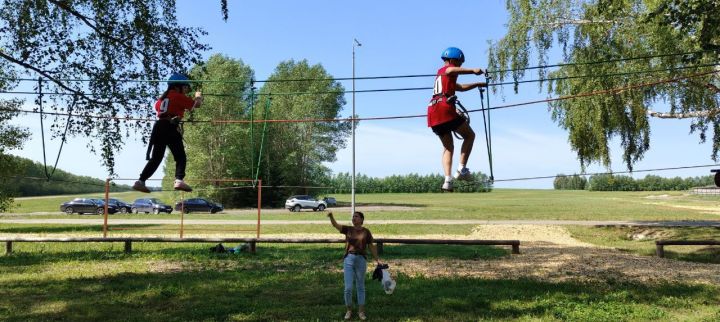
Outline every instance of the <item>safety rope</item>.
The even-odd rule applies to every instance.
[[[267,127],[268,123],[264,121],[263,128],[263,133],[262,131],[261,141],[258,154],[258,161],[254,180],[252,185],[255,185],[258,180],[260,171],[261,165],[262,154],[263,150]],[[271,104],[272,96],[267,96],[266,100],[266,104],[264,114],[264,119],[267,119],[269,111]]]
[[[487,107],[487,109],[492,110],[523,106],[585,97],[608,94],[618,93],[629,90],[645,87],[677,82],[694,78],[718,73],[720,70],[711,71],[698,73],[655,81],[603,90],[556,97],[547,99],[537,100]],[[270,123],[291,123],[314,122],[332,122],[369,121],[399,119],[418,118],[424,118],[427,114],[415,114],[417,115],[394,116],[354,118],[301,119],[280,119],[256,120],[252,122],[257,123],[269,122]],[[100,119],[111,119],[121,121],[129,121],[152,122],[156,119],[138,118],[128,116],[122,117],[98,115],[76,115],[72,117],[82,117]],[[247,120],[196,120],[191,122],[182,121],[188,123],[211,123],[216,124],[229,123],[231,124],[252,123]],[[29,114],[38,113],[37,111],[5,108],[0,108],[3,111],[9,111]],[[66,113],[52,112],[44,112],[45,115],[59,115],[70,116]],[[483,109],[468,110],[469,113],[482,111]]]
[[[38,79],[38,86],[39,90],[38,101],[40,116],[41,139],[42,143],[43,157],[44,173],[47,180],[49,182],[57,169],[57,167],[64,145],[71,121],[73,108],[76,104],[77,100],[77,95],[74,96],[71,104],[68,108],[68,115],[66,123],[65,129],[61,137],[61,143],[53,167],[52,171],[48,174],[48,167],[46,157],[46,148],[44,132],[44,124],[43,101],[43,97],[42,86],[43,80],[40,76]]]
[[[492,152],[491,128],[490,117],[490,111],[489,90],[487,96],[487,106],[485,106],[483,102],[484,98],[483,95],[484,89],[478,86],[480,97],[483,119],[485,133],[486,147],[488,158],[490,177],[489,179],[491,183],[494,181],[493,165]],[[488,79],[486,76],[486,84]],[[487,112],[487,117],[485,116]]]
[[[669,53],[619,58],[603,60],[571,63],[560,63],[544,65],[531,66],[519,68],[502,70],[491,71],[488,73],[505,73],[525,70],[544,69],[556,67],[576,66],[602,64],[636,60],[693,55],[708,52],[715,52],[720,51],[720,49],[713,48],[709,49],[695,51],[674,53]],[[254,82],[260,83],[281,82],[318,81],[335,81],[362,80],[407,78],[426,77],[435,77],[437,74],[416,74],[412,75],[373,76],[361,77],[315,78],[279,79],[254,80]],[[139,83],[147,82],[148,83],[163,83],[168,80],[161,79],[113,79],[108,81],[116,82]],[[214,82],[229,83],[238,83],[245,84],[245,80],[228,79],[226,80],[193,80],[192,83],[210,83]],[[93,79],[56,79],[57,81],[72,82],[96,82],[99,80]],[[22,78],[0,77],[0,80],[17,81],[36,81],[36,79],[26,78]]]

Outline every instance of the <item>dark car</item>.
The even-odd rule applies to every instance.
[[[201,198],[191,198],[182,201],[175,204],[175,210],[180,211],[184,211],[185,213],[196,212],[205,212],[214,213],[222,211],[224,209],[222,204],[214,203],[205,199]]]
[[[67,202],[60,205],[60,211],[70,214],[76,213],[80,214],[89,213],[104,214],[105,209],[103,201],[99,199],[87,198],[75,198],[74,200]],[[108,205],[108,213],[111,214],[116,213],[119,209],[113,205]]]
[[[108,201],[109,201],[109,205],[113,205],[117,207],[119,213],[123,214],[130,213],[132,209],[132,205],[121,200],[113,198],[109,198]]]
[[[172,207],[168,205],[164,204],[159,200],[155,198],[142,198],[140,199],[136,199],[131,206],[131,211],[136,214],[141,212],[146,213],[151,213],[158,214],[164,212],[170,214],[172,211]]]
[[[337,206],[337,202],[335,198],[333,197],[326,197],[322,199],[326,202],[326,203],[328,207],[335,206]]]

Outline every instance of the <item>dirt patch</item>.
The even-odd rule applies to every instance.
[[[631,228],[627,235],[628,238],[632,240],[655,240],[672,238],[675,234],[671,231],[662,229],[654,228],[634,227],[636,228]]]
[[[481,239],[519,239],[521,243],[521,254],[494,260],[429,260],[413,259],[391,260],[390,264],[399,272],[412,276],[466,276],[493,279],[509,279],[530,278],[552,282],[579,281],[607,282],[612,280],[616,281],[650,283],[669,282],[720,284],[720,265],[687,262],[647,256],[640,256],[619,251],[612,248],[599,247],[573,239],[564,227],[555,226],[511,225],[480,225],[475,227],[469,237]],[[659,237],[660,232],[638,229],[638,235]]]

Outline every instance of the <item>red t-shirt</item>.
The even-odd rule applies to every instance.
[[[457,75],[446,75],[445,71],[449,66],[444,66],[438,70],[434,85],[433,96],[428,105],[427,117],[428,127],[432,127],[438,125],[451,121],[459,117],[454,105],[447,102],[448,97],[455,95],[456,87]]]
[[[160,99],[156,102],[155,107],[156,112],[158,117],[172,117],[176,116],[182,118],[184,115],[185,110],[191,110],[194,104],[194,100],[187,96],[175,90],[169,90],[167,95],[165,99]]]

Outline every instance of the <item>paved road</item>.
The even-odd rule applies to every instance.
[[[560,220],[461,220],[434,219],[430,220],[366,220],[365,225],[396,224],[422,224],[445,225],[569,225],[592,226],[632,226],[665,227],[720,227],[720,220],[676,221],[596,221]],[[0,219],[0,224],[56,224],[79,225],[103,225],[103,218],[89,218],[87,219]],[[168,224],[180,224],[178,219],[122,219],[110,218],[108,222],[112,225],[153,224],[159,225]],[[257,220],[192,220],[184,219],[184,225],[255,225]],[[262,225],[305,225],[309,224],[328,225],[329,220],[263,220]]]

